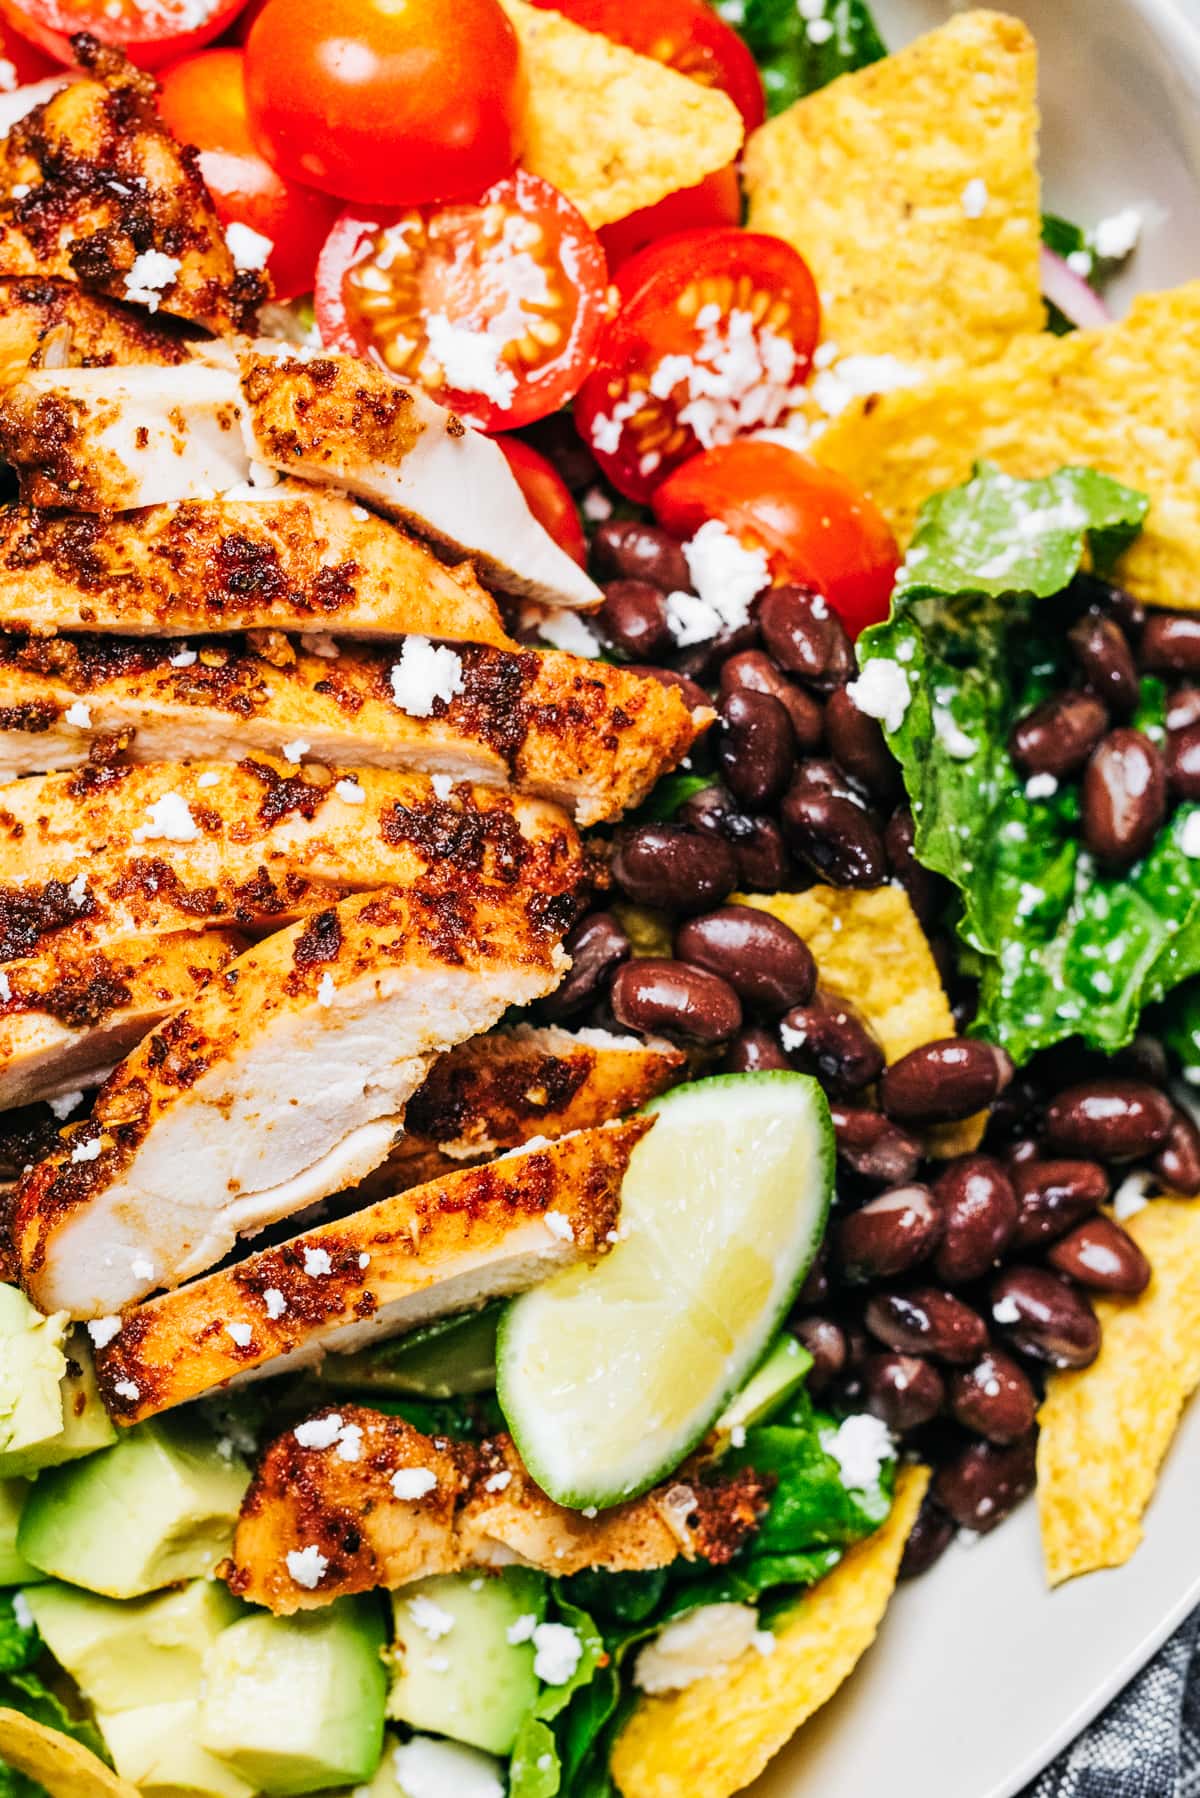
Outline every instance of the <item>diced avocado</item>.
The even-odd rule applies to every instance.
[[[118,1775],[154,1798],[251,1798],[255,1788],[198,1743],[199,1701],[194,1699],[141,1706],[112,1715],[99,1714],[97,1719]]]
[[[113,1447],[42,1474],[29,1494],[18,1531],[18,1549],[35,1566],[57,1578],[115,1598],[138,1597],[184,1579],[202,1577],[228,1552],[249,1473],[240,1459],[223,1457],[212,1438],[186,1419],[155,1419],[126,1431]]]
[[[459,1574],[429,1577],[393,1593],[395,1640],[393,1681],[388,1700],[388,1716],[423,1731],[430,1730],[503,1756],[510,1754],[518,1726],[537,1694],[532,1629],[545,1615],[545,1579],[531,1570],[508,1568],[497,1576]]]
[[[44,1318],[16,1287],[0,1285],[0,1457],[0,1475],[10,1477],[30,1470],[20,1464],[23,1451],[33,1450],[60,1435],[63,1424],[61,1385],[67,1365],[62,1346],[69,1320],[65,1311]]]
[[[39,1581],[45,1576],[24,1559],[17,1549],[16,1540],[21,1515],[29,1488],[24,1480],[0,1480],[0,1588]]]
[[[736,1430],[743,1431],[767,1417],[787,1400],[803,1382],[812,1364],[812,1357],[799,1341],[786,1333],[778,1339],[746,1383],[730,1402],[713,1427],[714,1433],[726,1444]]]
[[[172,1592],[136,1601],[118,1601],[54,1581],[28,1592],[27,1603],[48,1649],[98,1711],[112,1713],[139,1707],[156,1707],[197,1697],[205,1653],[220,1632],[244,1614],[244,1609],[223,1584],[211,1579],[197,1579]]]
[[[116,1440],[116,1432],[99,1394],[90,1347],[84,1330],[77,1328],[67,1336],[64,1346],[66,1368],[59,1386],[61,1414],[58,1432],[31,1446],[0,1453],[0,1478],[18,1474],[26,1475],[76,1459],[110,1445]]]
[[[198,1740],[258,1789],[282,1796],[367,1781],[376,1772],[382,1748],[387,1679],[381,1652],[386,1639],[381,1608],[375,1598],[345,1598],[322,1609],[285,1618],[255,1614],[233,1624],[218,1637],[206,1655]]]
[[[397,1392],[433,1399],[444,1399],[494,1388],[496,1330],[501,1304],[492,1304],[470,1313],[432,1323],[386,1343],[348,1355],[329,1355],[320,1368],[320,1380],[344,1390],[369,1390]]]

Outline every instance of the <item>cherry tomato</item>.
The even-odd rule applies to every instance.
[[[517,36],[498,0],[302,0],[268,0],[246,43],[246,88],[251,132],[264,157],[283,174],[349,200],[373,204],[413,205],[478,194],[513,168],[519,145],[522,93]]]
[[[687,539],[708,519],[719,519],[741,542],[765,550],[774,578],[815,586],[829,601],[852,636],[887,616],[900,551],[880,510],[842,474],[822,467],[789,446],[770,441],[746,439],[716,447],[692,459],[667,478],[654,494],[654,511],[663,527]]]
[[[311,291],[318,253],[338,213],[337,201],[278,175],[255,150],[246,122],[243,52],[233,47],[205,50],[170,67],[162,76],[158,109],[175,138],[200,149],[200,169],[223,224],[242,224],[271,241],[267,264],[277,298],[285,300]]]
[[[634,255],[648,246],[685,230],[738,226],[741,216],[741,191],[736,163],[716,171],[691,188],[678,190],[652,206],[641,209],[600,229],[599,236],[606,253],[610,271],[620,268]]]
[[[580,390],[575,409],[579,431],[608,477],[625,495],[643,502],[670,470],[703,449],[778,420],[808,372],[819,331],[819,302],[813,278],[801,257],[780,239],[733,229],[686,232],[637,253],[614,277],[622,302],[621,312],[601,337],[595,369]]]
[[[546,181],[520,169],[471,203],[384,213],[351,208],[340,217],[320,254],[315,295],[317,319],[325,347],[355,352],[416,383],[471,423],[488,430],[515,427],[550,414],[573,395],[592,363],[607,304],[607,266],[597,238],[573,206]]]
[[[208,0],[199,23],[194,22],[196,9],[185,0],[0,0],[0,13],[7,24],[61,65],[75,62],[69,39],[74,33],[87,32],[103,43],[119,45],[134,63],[145,68],[156,68],[202,48],[223,33],[240,11],[246,0]],[[36,75],[21,75],[22,81],[37,79]]]
[[[763,122],[765,111],[763,87],[755,59],[739,35],[703,0],[533,0],[536,5],[563,13],[582,27],[600,33],[703,84],[723,89],[739,108],[748,133]]]
[[[18,88],[41,81],[60,72],[59,66],[20,34],[5,17],[0,14],[0,93],[9,93]]]
[[[578,511],[569,489],[552,464],[536,450],[519,438],[500,434],[495,440],[504,453],[519,484],[531,513],[562,549],[582,566],[586,566],[587,558],[586,542]]]

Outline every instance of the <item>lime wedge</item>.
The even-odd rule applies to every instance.
[[[607,1506],[640,1494],[678,1467],[758,1363],[814,1257],[824,1231],[833,1184],[834,1142],[827,1102],[815,1079],[783,1071],[721,1076],[680,1087],[647,1107],[658,1121],[634,1152],[622,1190],[622,1240],[595,1266],[567,1269],[512,1302],[501,1319],[497,1345],[497,1394],[519,1451],[536,1482],[556,1501],[576,1508]]]

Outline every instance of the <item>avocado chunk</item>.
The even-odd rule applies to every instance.
[[[392,1594],[395,1635],[392,1684],[387,1705],[388,1716],[419,1730],[442,1734],[501,1756],[510,1754],[518,1727],[538,1692],[531,1631],[545,1616],[545,1578],[539,1573],[514,1567],[494,1576],[462,1574],[428,1577]]]
[[[59,1386],[60,1414],[57,1432],[29,1446],[0,1453],[0,1478],[29,1474],[90,1454],[115,1442],[116,1432],[99,1394],[90,1347],[84,1330],[76,1327],[64,1341],[65,1369]]]
[[[198,1742],[256,1788],[283,1797],[369,1780],[377,1770],[382,1748],[387,1677],[381,1654],[385,1637],[382,1610],[375,1598],[343,1598],[322,1609],[285,1618],[254,1614],[233,1624],[218,1637],[206,1654]]]
[[[2,1480],[0,1484],[0,1588],[39,1581],[45,1576],[35,1568],[17,1551],[16,1540],[20,1519],[29,1489],[27,1482],[20,1480]]]
[[[112,1448],[40,1474],[26,1502],[17,1538],[18,1550],[36,1567],[60,1580],[115,1598],[135,1598],[185,1579],[204,1577],[228,1551],[249,1472],[239,1458],[222,1456],[213,1438],[187,1419],[155,1419],[126,1431]]]
[[[433,1322],[390,1341],[349,1355],[327,1355],[318,1373],[322,1382],[345,1391],[388,1391],[431,1399],[442,1399],[489,1390],[495,1386],[496,1329],[503,1304],[494,1303],[468,1313]]]
[[[61,1433],[63,1424],[61,1385],[68,1364],[62,1347],[69,1321],[65,1312],[44,1318],[16,1287],[0,1285],[0,1457],[0,1475],[8,1476],[30,1471],[19,1462],[22,1454],[50,1441]]]
[[[87,1700],[100,1712],[113,1713],[140,1707],[156,1707],[197,1698],[205,1653],[221,1631],[244,1614],[244,1609],[223,1584],[211,1579],[196,1579],[174,1591],[135,1601],[118,1601],[54,1581],[26,1593],[27,1603],[44,1641],[57,1662],[71,1675]]]
[[[118,1774],[153,1798],[251,1798],[255,1788],[198,1744],[199,1701],[194,1699],[139,1706],[113,1715],[98,1714],[98,1722]]]
[[[803,1382],[812,1364],[812,1357],[799,1341],[788,1333],[779,1337],[746,1383],[730,1402],[712,1428],[722,1447],[727,1447],[735,1430],[742,1431],[762,1421],[782,1405]]]

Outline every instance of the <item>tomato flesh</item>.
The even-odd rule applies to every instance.
[[[478,194],[513,168],[518,152],[523,93],[516,32],[497,0],[302,0],[267,0],[246,41],[246,85],[251,133],[262,154],[280,173],[345,199],[375,205],[416,205]]]
[[[852,636],[886,618],[900,556],[895,539],[879,508],[845,477],[781,443],[748,439],[717,447],[683,465],[659,486],[654,496],[654,512],[664,528],[689,539],[707,519],[717,519],[747,546],[765,550],[773,578],[813,586],[827,598]]]
[[[628,497],[645,502],[668,472],[698,452],[753,429],[775,424],[796,401],[798,388],[807,376],[819,332],[819,301],[811,273],[797,253],[779,239],[734,229],[686,232],[637,253],[614,277],[623,306],[600,342],[596,367],[579,392],[576,407],[578,429],[610,481]]]
[[[472,203],[372,214],[354,208],[343,214],[326,242],[317,269],[316,316],[325,347],[352,351],[379,363],[400,379],[412,380],[471,423],[488,430],[514,427],[545,416],[570,399],[591,364],[607,304],[606,265],[599,241],[573,206],[548,183],[522,169]]]
[[[586,542],[578,511],[569,489],[555,468],[546,458],[520,438],[500,434],[495,440],[505,455],[534,517],[565,552],[581,566],[586,567],[587,557]]]
[[[134,64],[153,69],[196,51],[217,38],[232,24],[246,0],[211,0],[197,21],[196,8],[187,0],[0,0],[0,13],[7,24],[61,66],[76,61],[69,40],[74,33],[87,32],[103,43],[119,45]],[[22,81],[38,79],[37,75],[22,75]]]

